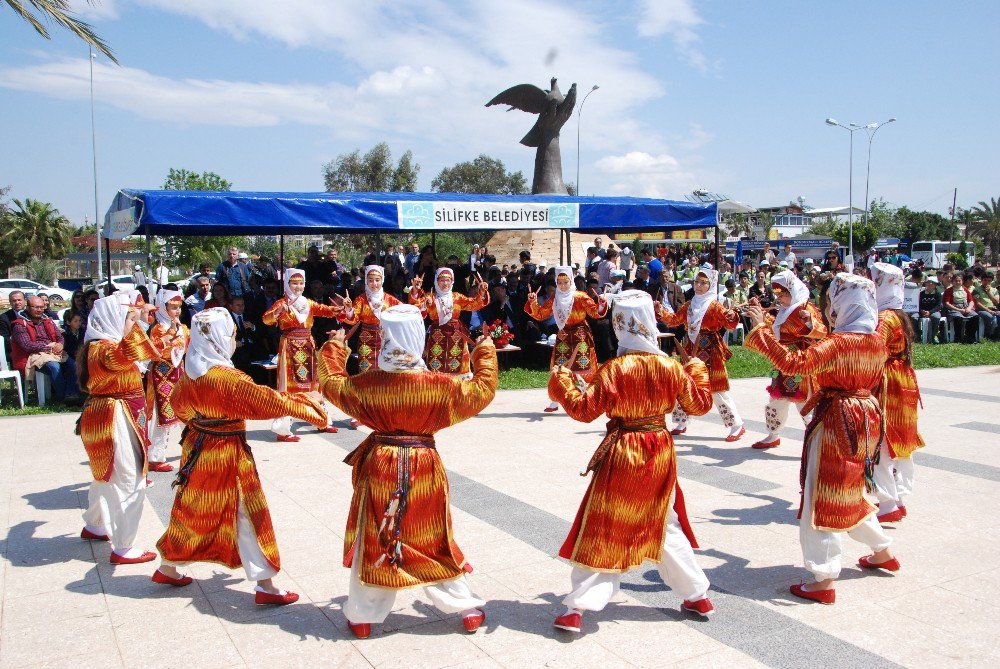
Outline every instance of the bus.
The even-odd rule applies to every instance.
[[[952,253],[959,253],[962,241],[948,241],[934,240],[928,241],[913,242],[911,250],[911,257],[913,261],[922,261],[927,268],[940,269],[947,261],[947,254]],[[971,253],[966,255],[969,267],[974,263],[974,257]],[[971,245],[966,243],[967,249]]]

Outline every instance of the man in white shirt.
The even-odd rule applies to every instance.
[[[784,248],[785,250],[785,254],[782,258],[783,261],[787,262],[789,268],[794,268],[796,264],[797,258],[796,254],[793,252],[791,243],[786,243]]]
[[[624,245],[621,250],[619,260],[619,269],[625,272],[625,280],[630,282],[634,258],[634,254],[630,245]]]

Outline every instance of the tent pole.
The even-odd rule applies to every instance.
[[[149,278],[153,276],[152,267],[151,242],[151,237],[149,233],[149,226],[145,225],[145,237],[146,259],[146,269],[147,285],[150,279]]]
[[[111,258],[110,239],[106,237],[104,239],[107,276],[107,286],[106,291],[109,296],[112,291],[112,282],[111,277],[112,273],[111,262]]]
[[[563,231],[560,230],[559,239],[559,261],[561,266],[563,264],[564,256],[564,238]]]
[[[283,279],[285,267],[284,266],[284,251],[285,247],[284,240],[284,234],[279,235],[279,279]]]
[[[572,267],[572,251],[571,232],[568,228],[565,232],[566,236],[566,264]]]

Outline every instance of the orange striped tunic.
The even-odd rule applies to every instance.
[[[606,315],[608,308],[607,303],[603,301],[596,302],[588,294],[581,291],[575,291],[573,307],[564,327],[556,333],[556,343],[551,356],[550,366],[565,365],[576,354],[570,369],[588,381],[598,369],[598,365],[593,336],[585,318],[599,319]],[[536,320],[545,321],[553,315],[554,297],[541,304],[536,301],[527,301],[524,308],[526,313]]]
[[[716,301],[710,304],[702,320],[697,342],[692,343],[687,336],[682,344],[690,356],[702,359],[707,364],[712,393],[724,392],[730,389],[725,362],[733,356],[722,335],[724,330],[733,330],[740,322],[739,316],[734,310],[726,309],[720,302]],[[671,327],[687,326],[689,303],[685,303],[674,313],[670,313],[665,310],[660,310],[659,320]]]
[[[818,308],[812,302],[807,302],[790,314],[780,327],[780,342],[792,351],[803,350],[820,340],[824,339],[828,334],[828,329]],[[819,389],[813,376],[789,375],[782,374],[780,370],[774,369],[771,374],[772,382],[768,389],[769,394],[775,398],[785,398],[797,402],[803,402]],[[765,318],[765,325],[773,329],[774,317],[769,315]],[[809,321],[804,320],[802,316],[803,309],[809,313]]]
[[[183,370],[183,362],[175,367],[172,360],[172,351],[177,348],[184,352],[190,339],[189,329],[185,326],[180,324],[182,336],[169,345],[165,341],[170,331],[157,321],[149,331],[149,339],[158,352],[158,356],[151,361],[146,386],[146,400],[149,410],[156,409],[158,422],[161,426],[172,425],[178,421],[171,404],[171,393]]]
[[[326,414],[312,396],[296,393],[284,394],[256,384],[244,373],[232,368],[216,366],[197,379],[183,375],[174,390],[172,400],[176,414],[188,426],[182,437],[181,471],[188,476],[187,482],[178,487],[167,529],[156,545],[164,560],[177,563],[210,562],[236,569],[242,565],[237,542],[237,515],[240,501],[254,529],[262,553],[275,570],[280,570],[280,558],[271,519],[254,460],[245,436],[245,420],[271,419],[289,416],[310,422],[318,427],[326,425]],[[208,420],[209,430],[227,434],[223,436],[201,433],[195,426]]]
[[[894,458],[910,458],[914,452],[925,444],[917,429],[917,418],[920,395],[915,372],[910,362],[911,344],[907,339],[906,330],[897,312],[893,310],[882,310],[879,314],[877,333],[881,335],[889,351],[889,357],[882,380],[878,387],[878,396],[885,415],[888,446]]]
[[[607,438],[616,438],[599,463],[595,463],[594,474],[569,534],[559,553],[561,557],[596,571],[623,572],[641,564],[645,560],[660,561],[666,520],[677,481],[674,441],[665,426],[665,414],[672,411],[676,400],[689,415],[703,415],[712,407],[712,400],[707,369],[702,361],[694,359],[684,366],[669,357],[643,353],[630,353],[611,360],[601,367],[591,384],[583,392],[575,386],[573,375],[564,368],[551,375],[548,387],[550,397],[561,404],[573,419],[589,422],[606,413],[610,419]],[[679,521],[696,547],[683,507],[681,502],[677,506]],[[643,430],[637,430],[637,421],[645,424]]]
[[[439,323],[438,302],[433,292],[425,294],[417,288],[410,291],[409,302],[420,307],[425,317],[431,321],[426,343],[424,355],[425,362],[430,370],[453,374],[467,374],[471,371],[470,362],[469,347],[465,339],[468,335],[467,329],[460,320],[461,311],[477,311],[489,304],[489,293],[476,292],[472,297],[453,292],[452,297],[453,302],[451,320],[443,326]]]
[[[752,330],[743,345],[766,356],[785,374],[814,375],[820,390],[806,403],[803,413],[815,410],[804,440],[800,485],[804,485],[810,442],[818,436],[820,440],[817,475],[812,497],[814,507],[809,510],[812,525],[816,530],[845,531],[855,528],[877,509],[865,496],[865,459],[875,457],[885,430],[881,407],[871,391],[880,381],[888,352],[879,334],[836,333],[803,351],[791,352],[776,341],[770,328],[759,326]]]
[[[143,382],[143,377],[135,363],[142,360],[152,360],[158,358],[158,352],[140,327],[136,326],[118,344],[105,340],[94,340],[88,344],[87,359],[89,377],[87,391],[90,395],[81,416],[78,429],[89,459],[94,480],[108,481],[112,474],[114,459],[113,427],[116,406],[120,403],[145,452],[147,415],[145,409],[133,411],[129,404],[145,404]],[[147,470],[143,462],[143,474]]]
[[[305,392],[318,390],[318,382],[315,369],[315,344],[311,332],[314,317],[334,318],[337,312],[333,306],[320,304],[308,299],[309,313],[301,323],[288,306],[281,315],[276,315],[277,310],[283,305],[287,306],[289,302],[288,297],[282,297],[276,301],[262,317],[264,324],[271,326],[277,325],[283,332],[279,345],[277,378],[279,390]]]
[[[349,351],[341,342],[330,341],[321,349],[319,367],[323,395],[336,406],[375,431],[346,460],[354,466],[352,477],[354,489],[344,540],[344,565],[351,566],[357,541],[361,540],[359,578],[365,584],[394,589],[426,585],[456,578],[461,575],[466,561],[453,536],[446,472],[435,447],[409,448],[409,461],[400,464],[399,457],[405,450],[379,435],[416,436],[429,441],[437,431],[477,415],[493,400],[497,385],[497,360],[493,343],[482,343],[473,350],[474,377],[471,381],[427,371],[387,372],[378,369],[349,378],[345,369]],[[399,464],[410,472],[407,509],[400,523],[402,565],[397,569],[385,563],[377,564],[386,550],[385,536],[378,528],[398,486]]]
[[[361,373],[377,368],[377,362],[381,347],[380,321],[371,307],[366,294],[362,294],[353,300],[353,318],[348,318],[343,315],[339,316],[341,322],[348,325],[352,325],[361,322],[361,329],[358,340],[358,348],[359,366]],[[400,304],[400,301],[388,293],[383,293],[382,310]]]

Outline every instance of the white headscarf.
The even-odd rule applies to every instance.
[[[891,264],[876,262],[869,267],[875,285],[877,306],[879,311],[890,309],[903,309],[905,281],[903,270]]]
[[[574,271],[572,267],[566,266],[557,266],[555,269],[556,289],[553,306],[553,315],[559,329],[562,330],[565,326],[574,306],[576,288],[574,281]],[[561,290],[558,285],[558,277],[563,274],[569,278],[569,289],[566,291]]]
[[[777,284],[790,294],[792,303],[787,307],[780,307],[773,323],[773,331],[775,338],[780,340],[780,327],[788,318],[792,314],[809,300],[810,294],[809,288],[790,270],[785,270],[775,274],[771,278],[771,284]]]
[[[453,290],[442,291],[438,286],[438,278],[445,273],[450,274],[454,283],[455,276],[453,270],[447,267],[443,267],[436,270],[434,280],[434,289],[439,325],[443,326],[451,320],[453,315]]]
[[[372,291],[367,284],[367,277],[372,272],[377,272],[382,278],[384,284],[384,267],[377,265],[369,265],[364,268],[364,281],[365,291],[370,307],[377,318],[381,319],[381,314],[384,298],[384,291],[382,287],[377,291]]]
[[[283,276],[284,288],[290,311],[296,318],[300,324],[304,324],[309,315],[310,309],[308,300],[303,296],[303,291],[295,292],[291,290],[290,283],[291,279],[296,276],[300,276],[305,282],[305,274],[304,270],[296,268],[290,268],[285,270]]]
[[[96,340],[110,341],[116,344],[120,342],[124,336],[124,327],[129,307],[123,304],[117,295],[100,298],[95,301],[89,315],[84,341],[86,343]]]
[[[167,302],[176,301],[178,304],[183,303],[184,298],[182,292],[164,289],[160,289],[157,293],[155,300],[155,305],[159,309],[153,313],[157,321],[161,326],[168,330],[173,326],[173,321],[166,311]],[[183,359],[184,353],[184,348],[175,346],[171,350],[171,360],[174,367],[178,366]],[[183,329],[178,328],[177,336],[184,337]]]
[[[425,328],[420,310],[412,305],[395,305],[381,312],[380,321],[382,343],[377,365],[380,370],[391,372],[421,370],[427,370],[423,357],[425,341]]]
[[[836,275],[829,289],[830,308],[833,318],[835,332],[847,332],[869,334],[874,332],[877,324],[878,316],[875,294],[875,286],[870,280],[855,274],[841,272]]]
[[[199,312],[193,316],[191,327],[191,339],[185,359],[185,373],[194,381],[216,366],[233,367],[231,356],[235,349],[234,333],[235,324],[228,310],[221,307],[215,307]]]
[[[688,340],[695,343],[699,335],[703,318],[712,303],[718,301],[718,273],[715,269],[700,268],[694,278],[696,282],[699,275],[703,275],[710,280],[711,285],[708,291],[701,295],[696,292],[688,306],[687,322]]]
[[[118,290],[111,295],[118,300],[119,304],[126,307],[126,314],[128,308],[133,307],[140,306],[140,303],[145,304],[142,294],[137,290]],[[146,374],[150,363],[148,359],[144,360],[140,360],[135,363],[141,374]],[[148,325],[145,323],[140,323],[144,333],[148,330]],[[125,333],[123,332],[123,338]]]
[[[666,354],[658,347],[656,320],[652,297],[645,291],[635,289],[622,291],[614,297],[612,324],[619,343],[618,355],[628,350],[640,351],[662,355]]]

